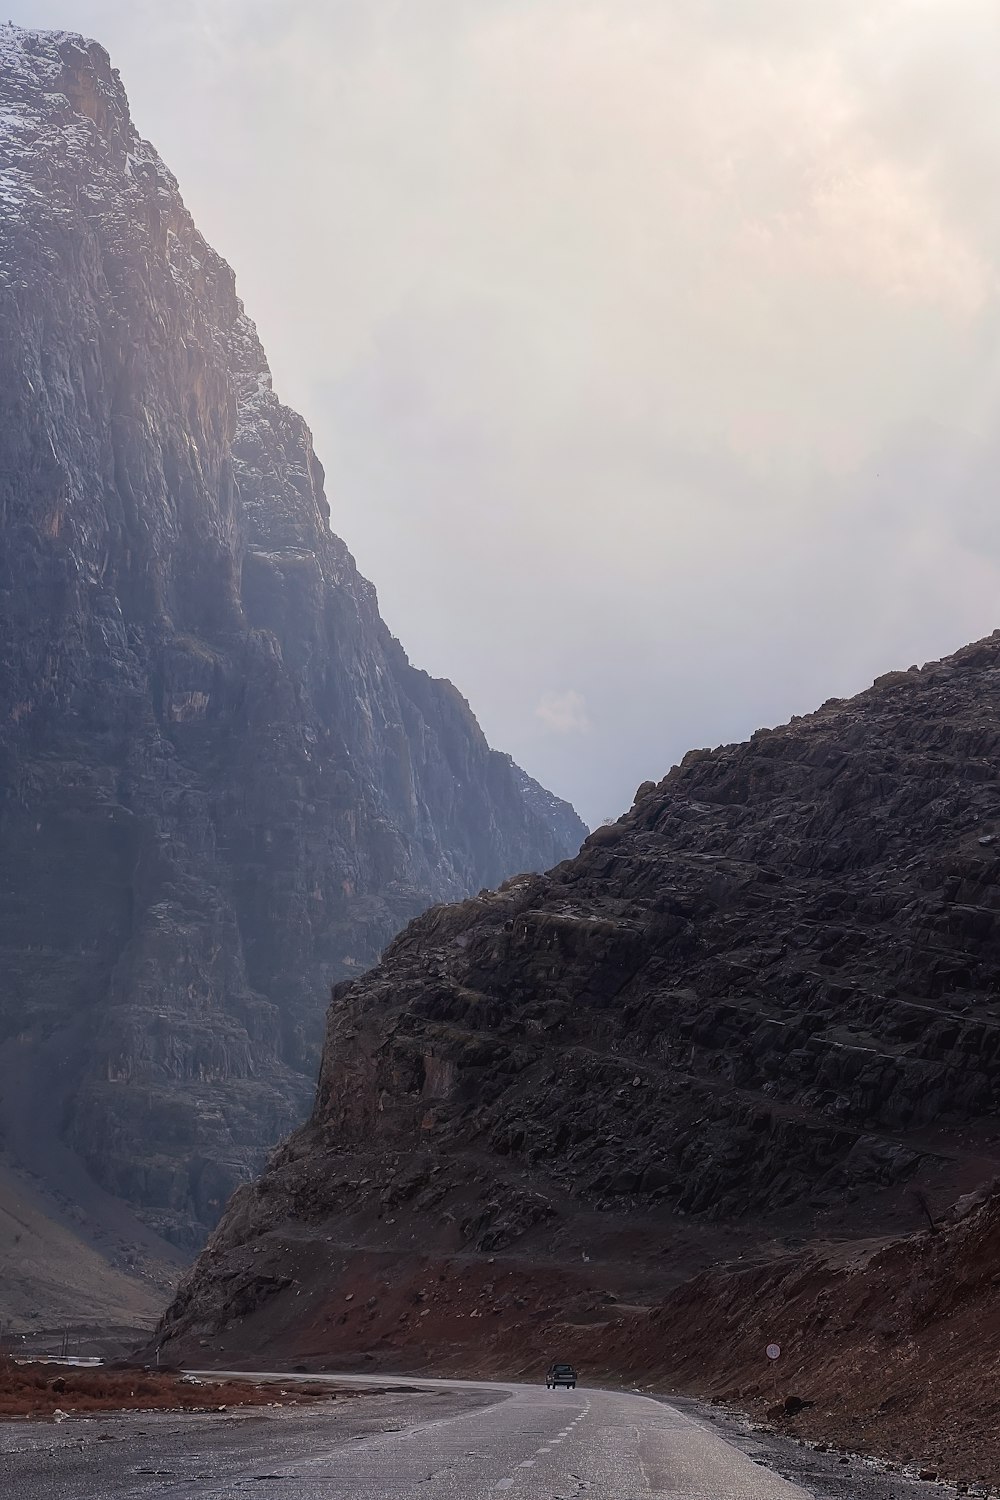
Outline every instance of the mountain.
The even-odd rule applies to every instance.
[[[918,1192],[935,1208],[1000,1170],[1000,633],[943,661],[881,677],[868,691],[736,745],[692,752],[660,782],[643,784],[627,816],[590,834],[577,858],[414,920],[368,974],[335,987],[314,1113],[255,1184],[240,1189],[161,1327],[169,1347],[182,1350],[196,1335],[232,1355],[262,1338],[290,1358],[369,1359],[454,1370],[534,1368],[545,1329],[589,1329],[595,1359],[614,1318],[657,1305],[669,1288],[717,1261],[763,1262],[805,1243],[897,1234],[925,1223]]]
[[[101,46],[70,34],[0,27],[0,814],[0,1143],[15,1168],[100,1222],[129,1204],[137,1245],[151,1229],[180,1246],[193,1246],[270,1146],[304,1117],[314,1088],[329,982],[363,972],[405,922],[432,902],[458,899],[523,869],[546,867],[576,849],[586,831],[573,811],[488,745],[462,695],[413,667],[380,618],[375,593],[330,525],[323,471],[304,421],[278,401],[256,332],[236,294],[233,272],[198,234],[170,173],[133,126],[119,77]]]
[[[60,1349],[66,1329],[73,1328],[75,1339],[99,1337],[105,1348],[132,1348],[143,1330],[152,1328],[175,1284],[184,1258],[157,1244],[156,1236],[135,1223],[125,1205],[111,1203],[103,1216],[95,1204],[61,1203],[56,1196],[8,1165],[0,1155],[0,1285],[3,1289],[4,1343],[12,1333],[29,1338],[29,1349]]]

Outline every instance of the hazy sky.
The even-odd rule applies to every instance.
[[[232,263],[272,361],[278,391],[308,417],[327,470],[334,525],[378,587],[384,615],[416,663],[459,684],[492,740],[595,822],[627,806],[639,781],[662,775],[687,748],[730,740],[868,684],[876,673],[939,655],[1000,624],[1000,356],[997,271],[1000,252],[1000,7],[991,0],[168,0],[8,0],[5,17],[96,34],[121,67],[137,123],[173,168],[202,230]]]

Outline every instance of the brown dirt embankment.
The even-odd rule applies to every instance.
[[[995,1194],[939,1229],[896,1240],[814,1245],[794,1254],[715,1269],[687,1281],[654,1305],[629,1304],[598,1285],[598,1268],[560,1269],[469,1258],[418,1261],[359,1253],[333,1276],[310,1275],[307,1255],[297,1267],[302,1295],[269,1297],[254,1313],[171,1356],[247,1367],[263,1340],[279,1368],[391,1370],[476,1377],[537,1378],[554,1356],[576,1362],[587,1384],[622,1383],[728,1403],[772,1422],[779,1431],[1000,1489],[1000,1392],[995,1383],[1000,1341],[1000,1194]],[[781,1346],[780,1360],[770,1365],[764,1351],[771,1342]]]
[[[730,1402],[757,1415],[767,1415],[778,1430],[919,1467],[959,1481],[1000,1486],[1000,1393],[996,1381],[1000,1328],[1000,1196],[993,1196],[958,1222],[882,1246],[815,1250],[781,1263],[703,1275],[679,1289],[644,1318],[619,1323],[600,1340],[600,1361],[645,1385]],[[769,1342],[781,1346],[781,1356],[772,1366],[764,1353]],[[567,1336],[563,1346],[583,1357],[584,1342]]]
[[[134,1368],[114,1369],[58,1366],[44,1362],[23,1364],[0,1355],[0,1419],[114,1412],[172,1410],[193,1412],[237,1407],[297,1404],[333,1399],[332,1393],[320,1387],[281,1386],[229,1379],[191,1381],[183,1379],[177,1372],[160,1372]],[[337,1395],[356,1393],[339,1391]]]

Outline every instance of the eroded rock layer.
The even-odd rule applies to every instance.
[[[509,1329],[571,1307],[580,1326],[598,1325],[608,1300],[652,1305],[671,1282],[721,1255],[767,1255],[809,1237],[877,1234],[921,1223],[920,1188],[938,1203],[1000,1169],[1000,633],[943,661],[885,676],[866,692],[733,746],[691,753],[659,783],[645,783],[626,817],[591,834],[576,859],[413,921],[369,974],[335,988],[315,1112],[255,1185],[242,1188],[167,1319],[164,1332],[184,1338],[196,1332],[229,1348],[269,1327],[291,1353],[407,1352],[415,1362],[462,1364],[456,1351],[499,1341],[516,1365]],[[336,1299],[344,1278],[371,1296],[369,1313]],[[444,1285],[460,1322],[427,1321]],[[380,1309],[395,1297],[391,1329]]]
[[[235,293],[233,273],[198,234],[169,172],[132,126],[123,89],[102,48],[65,33],[0,29],[0,962],[0,1136],[21,1164],[71,1185],[77,1165],[178,1242],[195,1242],[264,1150],[303,1117],[313,1090],[328,983],[366,969],[403,923],[434,900],[459,898],[525,868],[544,868],[576,849],[585,831],[574,813],[489,746],[459,692],[413,668],[379,617],[375,593],[329,525],[322,470],[303,420],[278,402],[256,333]]]

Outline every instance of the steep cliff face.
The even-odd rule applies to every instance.
[[[738,1250],[747,1256],[811,1236],[876,1234],[917,1224],[916,1186],[944,1199],[1000,1169],[1000,633],[944,661],[886,676],[865,693],[732,747],[691,753],[658,784],[644,784],[625,818],[590,835],[576,859],[414,921],[368,975],[335,988],[315,1113],[254,1186],[242,1188],[167,1319],[166,1333],[216,1335],[231,1346],[267,1327],[290,1348],[341,1355],[394,1347],[418,1361],[462,1363],[454,1349],[499,1343],[516,1364],[518,1333],[559,1308],[575,1323],[597,1325],[607,1299],[651,1303],[695,1265]],[[338,1277],[378,1299],[409,1285],[415,1301],[395,1300],[392,1326],[337,1302]],[[416,1321],[430,1287],[436,1321]],[[296,1279],[296,1297],[281,1293],[282,1268]],[[459,1322],[440,1323],[442,1290]],[[507,1308],[501,1324],[467,1321]]]
[[[236,295],[233,273],[199,236],[168,170],[133,129],[124,92],[103,48],[71,35],[0,28],[0,957],[0,1133],[15,1156],[44,1177],[69,1148],[92,1176],[178,1242],[194,1242],[265,1149],[302,1118],[312,1093],[329,981],[363,971],[402,924],[433,900],[457,899],[522,869],[546,867],[576,848],[585,831],[573,812],[488,746],[466,702],[453,687],[414,669],[379,617],[375,593],[330,527],[322,471],[303,420],[278,402],[255,330]]]

